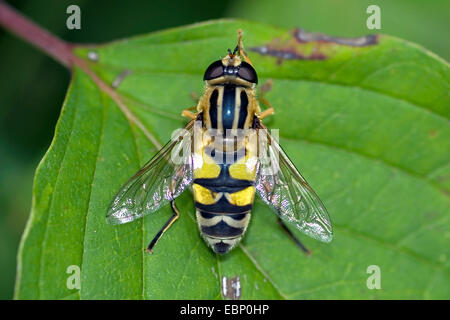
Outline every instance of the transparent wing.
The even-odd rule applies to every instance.
[[[115,196],[109,207],[106,218],[108,223],[113,224],[121,224],[133,221],[157,210],[179,196],[193,181],[193,169],[191,151],[192,130],[194,119],[182,130],[171,139],[152,159],[121,187]]]
[[[266,129],[259,133],[266,134],[268,138],[266,146],[260,149],[259,165],[256,180],[256,189],[263,201],[267,204],[286,222],[294,226],[307,235],[318,240],[329,243],[332,239],[332,227],[329,216],[322,202],[296,168],[275,139],[270,135]]]

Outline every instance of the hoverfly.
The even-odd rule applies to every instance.
[[[153,239],[146,250],[150,253],[163,234],[180,215],[174,200],[190,185],[192,189],[195,203],[198,226],[205,241],[216,253],[223,254],[228,252],[239,243],[245,233],[250,219],[255,193],[278,215],[278,222],[301,249],[308,253],[307,249],[297,240],[284,223],[290,224],[309,236],[327,243],[332,240],[332,228],[328,214],[321,201],[289,159],[279,144],[262,123],[262,119],[273,112],[273,108],[267,103],[271,107],[262,112],[256,97],[257,74],[242,46],[242,34],[239,29],[238,44],[233,52],[229,49],[225,57],[212,63],[204,73],[205,89],[197,104],[197,114],[184,109],[182,115],[192,118],[184,129],[176,135],[141,169],[118,191],[109,207],[106,220],[112,224],[123,224],[147,215],[170,203],[174,213]],[[261,159],[269,160],[270,165],[263,165]]]

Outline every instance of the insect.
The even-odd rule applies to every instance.
[[[195,204],[198,227],[205,241],[216,253],[225,254],[237,245],[243,237],[249,223],[256,192],[278,216],[278,222],[303,251],[309,252],[294,236],[285,223],[295,227],[307,235],[324,242],[332,240],[332,228],[328,214],[321,201],[289,159],[277,141],[262,123],[262,119],[274,111],[267,101],[269,108],[262,112],[255,94],[258,76],[243,48],[241,31],[239,31],[238,44],[233,52],[229,49],[225,57],[212,63],[204,72],[205,90],[198,102],[196,114],[184,109],[182,114],[192,119],[184,129],[173,137],[164,147],[117,192],[108,210],[107,221],[112,224],[123,224],[147,215],[170,203],[174,213],[149,244],[147,251],[151,253],[158,240],[180,215],[174,200],[188,187],[192,188]]]

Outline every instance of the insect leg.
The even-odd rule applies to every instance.
[[[157,242],[162,236],[167,229],[171,226],[173,222],[177,220],[179,216],[179,212],[174,200],[171,201],[171,205],[173,212],[173,214],[158,233],[156,235],[153,239],[148,246],[146,250],[147,252],[152,253],[153,248],[156,244]]]
[[[270,102],[264,97],[265,93],[269,92],[271,90],[273,83],[271,79],[269,79],[261,86],[260,93],[261,93],[259,98],[260,102],[269,107],[269,108],[265,110],[258,115],[261,120],[265,117],[274,113],[274,109]]]
[[[190,95],[195,102],[198,103],[200,99],[199,95],[194,91],[190,93]],[[197,107],[191,107],[193,108],[189,108],[188,110],[196,108]]]
[[[305,254],[309,256],[311,253],[295,236],[282,220],[280,217],[277,217],[277,221],[278,223],[288,235],[296,244]]]
[[[260,89],[261,95],[263,95],[270,91],[271,90],[273,85],[273,81],[270,79],[269,78],[266,82],[261,85]]]
[[[193,113],[190,111],[188,110],[190,109],[186,109],[182,111],[181,115],[185,117],[192,118],[190,119],[195,119],[197,118],[197,114]],[[195,108],[194,106],[193,108]]]
[[[274,109],[272,107],[270,108],[265,110],[259,114],[258,115],[259,119],[261,119],[261,120],[269,115],[273,114],[274,113]]]

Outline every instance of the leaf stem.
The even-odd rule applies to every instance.
[[[135,116],[125,104],[121,96],[111,86],[106,83],[91,69],[86,61],[75,55],[72,50],[76,46],[60,39],[30,20],[4,1],[0,0],[0,25],[2,25],[9,31],[35,46],[69,69],[76,66],[85,72],[97,85],[100,89],[111,97],[129,120],[137,125],[151,142],[160,149],[161,144],[147,129],[143,123]]]
[[[0,25],[12,33],[30,43],[50,56],[63,65],[68,68],[72,68],[74,55],[72,52],[72,45],[56,37],[49,32],[30,20],[4,1],[0,0]]]

